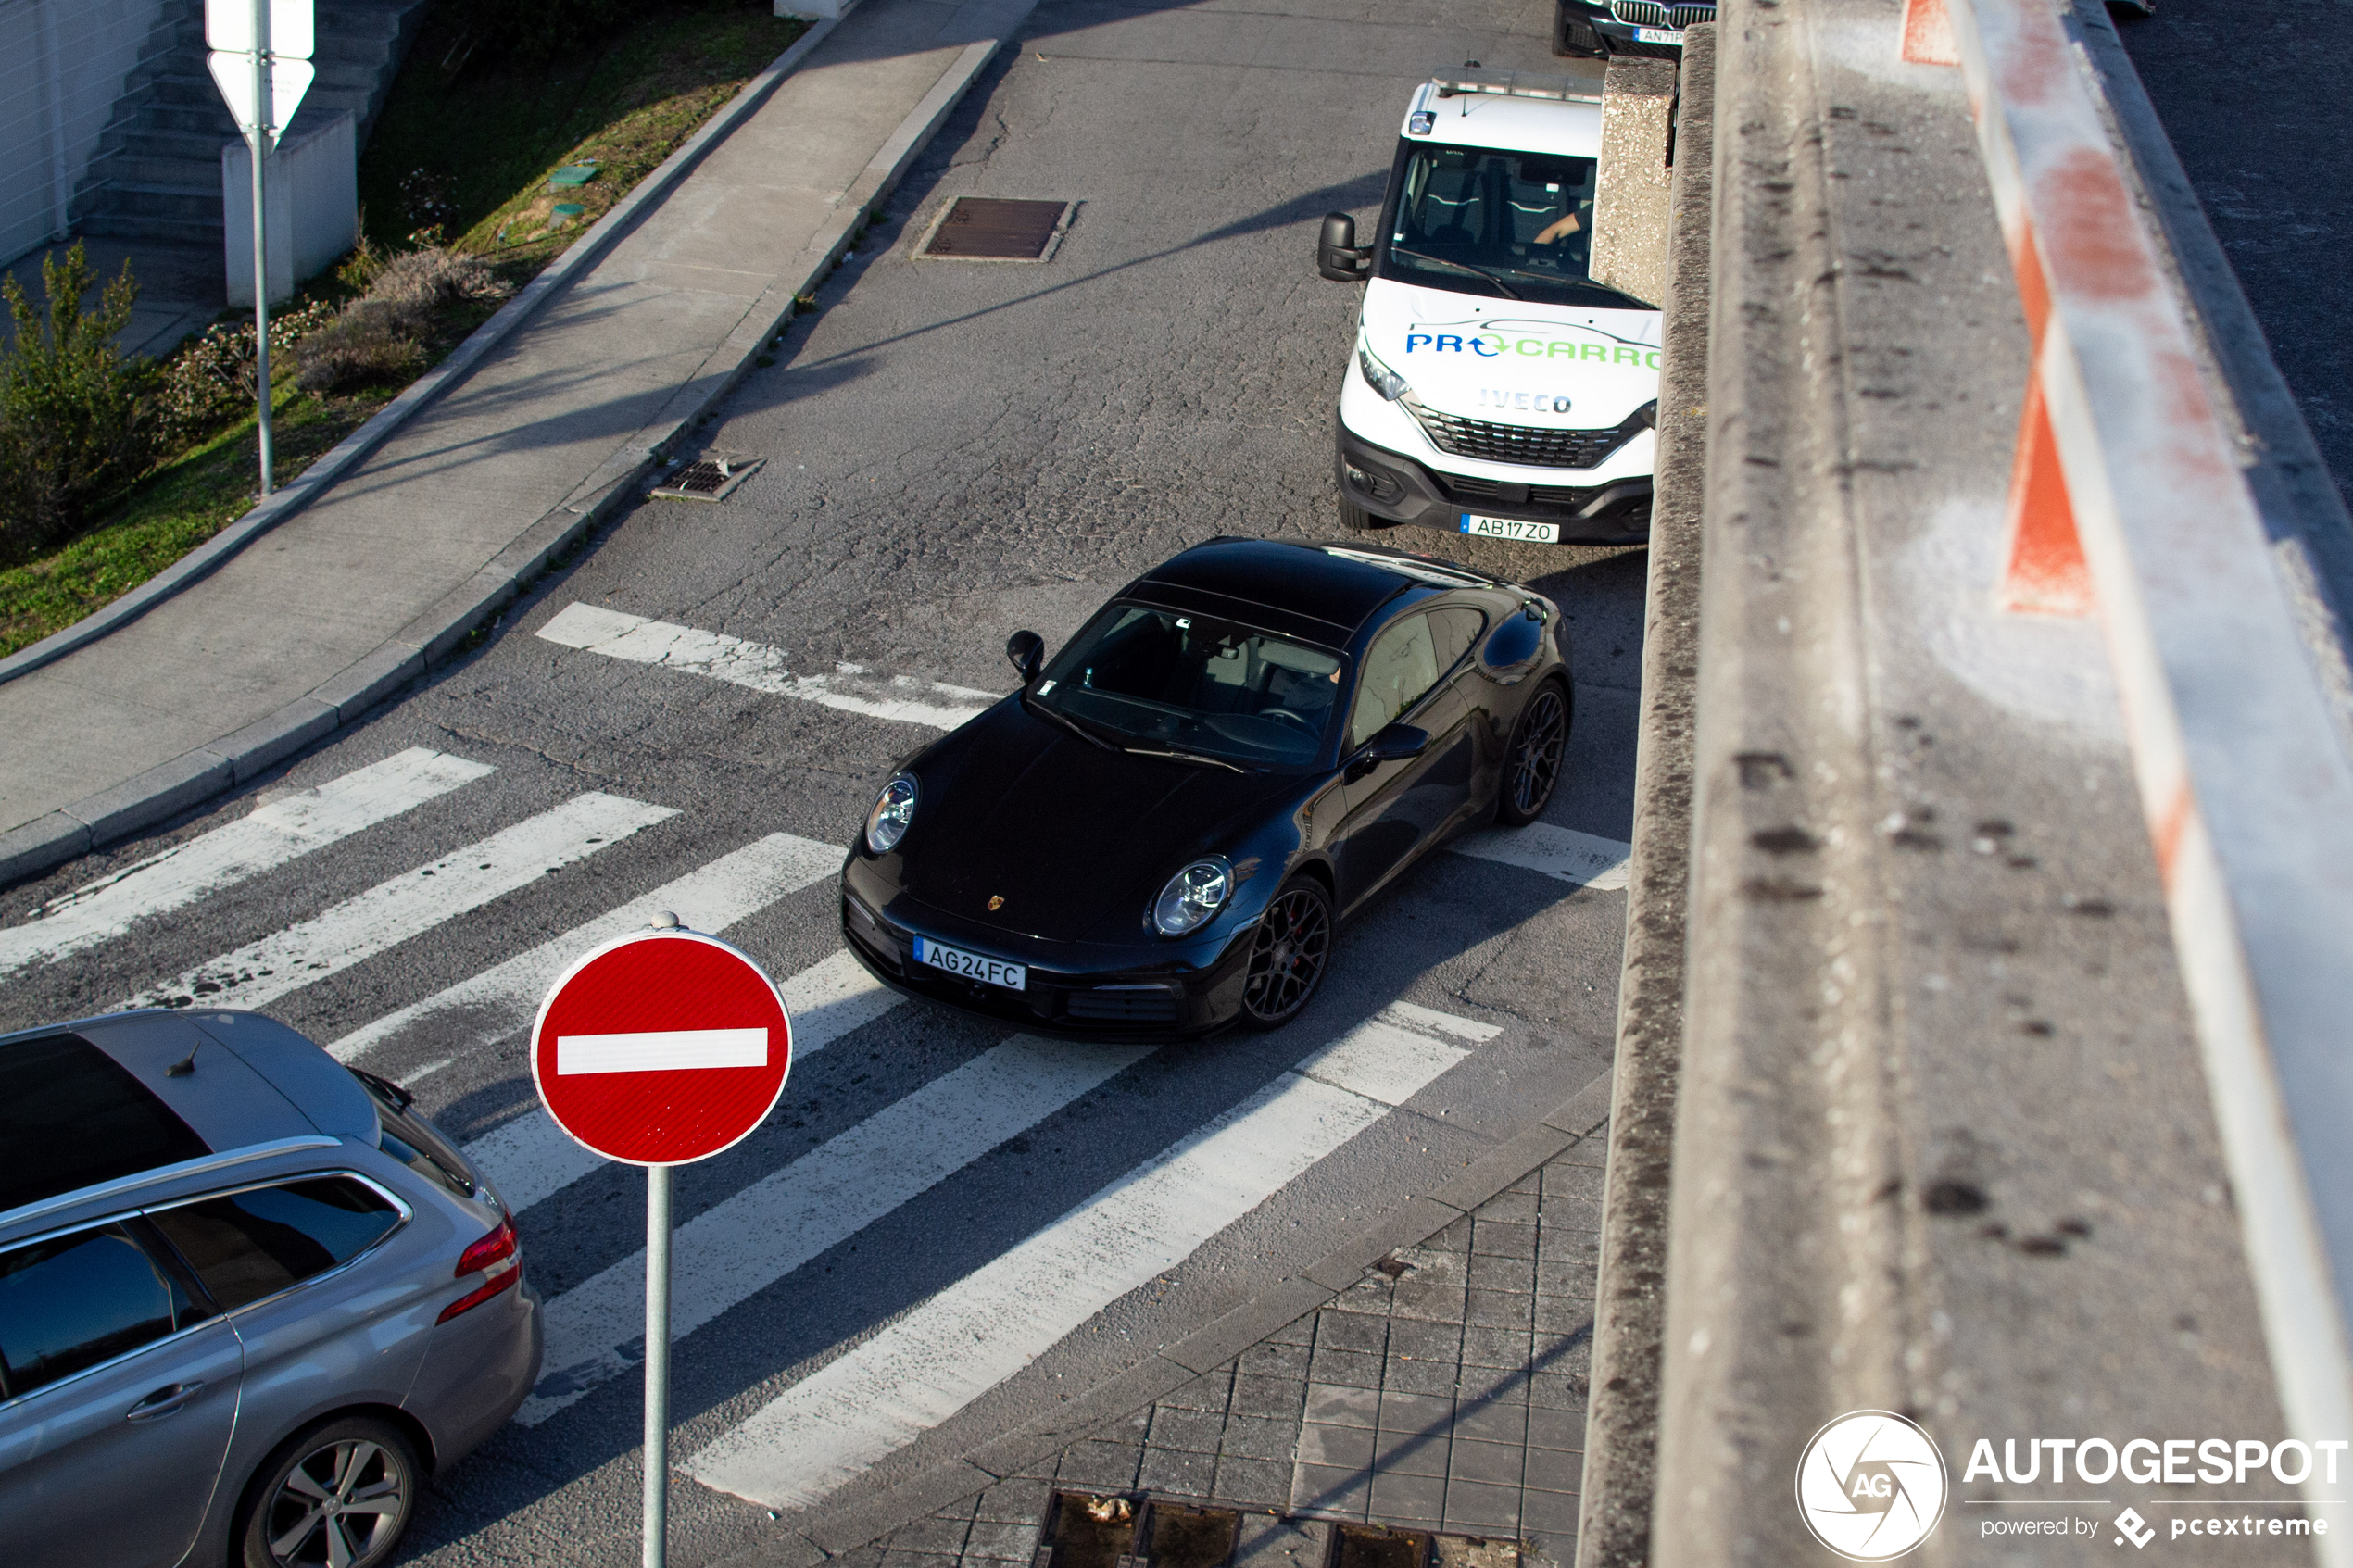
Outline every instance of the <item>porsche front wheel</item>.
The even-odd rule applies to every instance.
[[[1271,1031],[1297,1017],[1320,987],[1331,957],[1335,923],[1330,900],[1320,884],[1311,877],[1294,877],[1277,892],[1259,923],[1251,950],[1242,997],[1241,1020],[1253,1028]]]
[[[1555,792],[1563,769],[1571,714],[1565,690],[1557,680],[1548,679],[1530,697],[1515,728],[1506,755],[1496,816],[1502,825],[1517,827],[1539,819]]]

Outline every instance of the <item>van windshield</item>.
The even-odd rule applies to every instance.
[[[1395,207],[1380,255],[1380,275],[1419,286],[1536,303],[1604,308],[1651,308],[1644,303],[1589,278],[1597,177],[1596,160],[1407,141],[1402,146],[1400,168],[1392,181]]]

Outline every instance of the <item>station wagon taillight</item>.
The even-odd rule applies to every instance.
[[[474,1274],[483,1276],[479,1286],[443,1309],[436,1321],[443,1323],[486,1301],[516,1284],[520,1278],[519,1240],[510,1216],[502,1216],[499,1225],[462,1251],[453,1276],[461,1281]]]

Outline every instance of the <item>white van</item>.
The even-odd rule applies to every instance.
[[[1403,128],[1374,245],[1357,247],[1353,219],[1337,213],[1324,219],[1317,269],[1327,279],[1367,281],[1353,361],[1345,372],[1337,418],[1341,521],[1355,529],[1409,523],[1489,537],[1545,542],[1633,542],[1648,537],[1662,335],[1659,310],[1589,277],[1602,121],[1601,99],[1574,79],[1468,70],[1434,79],[1416,91]]]

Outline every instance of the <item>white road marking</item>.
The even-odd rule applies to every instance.
[[[521,1212],[609,1163],[564,1134],[540,1107],[464,1146],[466,1158],[489,1177],[513,1212]],[[791,1048],[797,1060],[812,1056],[835,1040],[891,1010],[903,999],[874,980],[847,951],[840,951],[779,985],[792,1028]],[[539,987],[542,991],[560,970],[560,963]],[[573,957],[585,948],[567,947]]]
[[[1491,829],[1467,836],[1450,847],[1455,853],[1529,869],[1563,881],[1601,890],[1624,890],[1628,884],[1630,845],[1539,822],[1518,829]]]
[[[956,728],[998,699],[993,695],[903,678],[861,680],[865,672],[848,666],[835,675],[791,673],[782,650],[735,637],[574,602],[554,616],[536,634],[545,640],[620,659],[687,671],[762,692],[871,717],[944,730]]]
[[[675,912],[686,926],[715,935],[779,899],[834,875],[844,857],[843,847],[779,833],[754,842],[509,960],[362,1027],[326,1047],[338,1060],[352,1063],[390,1040],[412,1034],[428,1035],[438,1047],[468,1053],[490,1046],[529,1026],[549,986],[574,960],[599,944],[646,926],[658,912]]]
[[[225,955],[142,994],[124,1006],[186,1005],[190,997],[209,1005],[256,1008],[351,966],[678,813],[673,809],[591,791],[423,867],[384,882],[314,917]]]
[[[0,931],[0,975],[64,957],[122,935],[136,920],[175,909],[317,850],[491,772],[491,766],[416,746],[318,786],[270,801],[245,816],[52,900],[27,924]]]
[[[557,1074],[560,1076],[754,1067],[762,1069],[769,1064],[769,1029],[762,1027],[638,1032],[557,1036]]]
[[[1149,1047],[1058,1043],[1018,1035],[884,1109],[699,1216],[680,1230],[673,1248],[672,1334],[684,1337],[1151,1054]],[[641,1251],[618,1261],[547,1305],[546,1374],[515,1418],[525,1425],[537,1424],[600,1385],[638,1366],[644,1324],[644,1257]]]
[[[1308,1057],[1264,1090],[1114,1183],[1039,1233],[918,1306],[878,1334],[800,1382],[691,1458],[684,1468],[705,1484],[777,1510],[808,1506],[953,1414],[1017,1372],[1097,1312],[1161,1273],[1385,1115],[1397,1104],[1469,1052],[1423,1033],[1416,1016],[1391,1009]],[[1462,1020],[1456,1038],[1501,1031]]]

